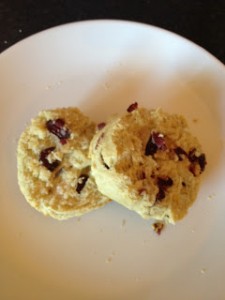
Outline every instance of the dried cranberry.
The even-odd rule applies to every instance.
[[[146,189],[144,188],[138,190],[139,195],[140,195],[146,192]]]
[[[156,201],[159,201],[165,198],[165,192],[167,189],[167,188],[172,186],[173,184],[173,180],[169,177],[158,177],[157,180],[157,185],[159,190],[156,196]]]
[[[146,156],[155,154],[158,151],[156,150],[160,150],[165,151],[167,148],[165,143],[165,139],[163,134],[161,133],[153,132],[150,137],[146,146],[145,153]]]
[[[156,196],[156,201],[160,201],[159,202],[163,199],[165,198],[165,192],[163,188],[159,186],[159,190]]]
[[[154,132],[152,134],[152,139],[153,143],[155,143],[157,145],[158,149],[163,150],[163,151],[166,150],[167,147],[166,147],[164,135],[162,133]]]
[[[85,174],[81,174],[78,179],[76,190],[78,194],[80,194],[86,183],[89,177],[87,177],[89,176]]]
[[[53,151],[55,150],[55,147],[50,147],[48,148],[47,148],[41,151],[39,160],[40,160],[45,167],[50,171],[53,171],[59,166],[60,162],[59,160],[55,160],[55,161],[51,163],[47,160],[47,156]]]
[[[61,119],[57,119],[55,120],[49,120],[46,122],[46,126],[48,130],[59,138],[61,143],[64,144],[66,143],[68,138],[70,138],[70,131],[66,128],[64,127],[65,123],[65,121]]]
[[[162,230],[163,230],[165,226],[164,223],[160,222],[155,222],[157,223],[153,223],[152,226],[154,231],[159,235],[160,235]]]
[[[169,177],[161,178],[163,177],[158,177],[157,182],[158,186],[162,187],[166,188],[164,187],[169,187],[173,185],[173,180]]]
[[[188,156],[188,158],[190,162],[194,162],[198,161],[198,159],[196,155],[195,154],[196,150],[194,147],[193,149],[189,151]]]
[[[195,154],[196,150],[195,148],[191,150],[190,150],[188,154],[188,158],[191,163],[193,164],[198,163],[200,167],[202,173],[204,170],[207,162],[206,161],[206,157],[204,153],[203,152],[200,156],[196,156]],[[192,169],[193,171],[193,166]]]
[[[146,175],[144,171],[142,171],[139,177],[142,181],[143,180],[146,178]]]
[[[188,156],[187,155],[187,154],[185,150],[180,147],[175,148],[174,150],[178,157],[181,162],[183,159],[182,155]]]
[[[102,122],[97,125],[98,130],[100,130],[104,128],[106,124],[105,122]]]
[[[199,171],[198,173],[197,170],[196,165],[197,167],[196,163],[194,163],[189,166],[189,171],[195,176],[199,175]]]
[[[67,139],[60,139],[60,143],[63,145],[67,143]]]
[[[156,144],[152,142],[152,136],[150,137],[145,149],[145,154],[146,156],[153,155],[157,152],[158,148]]]
[[[206,157],[205,154],[201,154],[198,158],[198,160],[201,170],[201,172],[203,172],[207,163],[206,161]]]
[[[138,104],[139,103],[135,102],[134,103],[130,105],[127,109],[127,112],[131,112],[137,109],[138,108]]]

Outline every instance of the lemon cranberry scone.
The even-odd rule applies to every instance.
[[[94,178],[90,175],[90,160],[88,157],[88,151],[90,142],[95,132],[95,125],[89,118],[85,116],[76,108],[60,108],[62,109],[47,110],[40,112],[37,117],[32,120],[30,125],[25,130],[22,134],[19,140],[17,152],[18,172],[18,180],[20,188],[29,204],[45,215],[49,215],[59,220],[81,215],[92,210],[102,206],[110,200],[98,191]]]
[[[152,218],[173,223],[183,218],[196,198],[200,181],[201,173],[205,170],[206,158],[197,139],[190,132],[186,121],[183,116],[165,113],[160,109],[152,110],[148,110],[144,108],[138,108],[137,103],[133,103],[128,109],[126,114],[121,117],[114,117],[95,134],[90,146],[90,155],[92,162],[92,173],[95,178],[99,190],[110,198],[130,209],[135,211],[144,218]]]

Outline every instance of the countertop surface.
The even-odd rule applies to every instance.
[[[225,0],[204,0],[198,1],[182,0],[138,0],[140,1],[117,0],[44,0],[35,1],[31,0],[0,0],[0,53],[17,42],[33,34],[55,26],[67,23],[85,20],[102,19],[115,19],[136,21],[157,26],[176,33],[188,39],[201,46],[225,64]]]

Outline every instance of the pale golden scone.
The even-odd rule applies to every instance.
[[[159,109],[153,110],[148,110],[144,108],[138,108],[136,103],[129,107],[127,113],[121,117],[114,117],[101,129],[97,132],[92,141],[90,147],[90,155],[92,162],[92,173],[95,178],[99,190],[110,198],[130,209],[135,211],[144,218],[152,218],[168,222],[173,223],[183,218],[196,198],[200,181],[200,175],[204,170],[206,162],[205,156],[197,139],[190,132],[186,120],[181,115],[169,114]]]
[[[90,160],[88,157],[88,151],[90,142],[95,132],[95,125],[89,118],[85,116],[76,108],[60,108],[62,109],[47,110],[40,112],[31,122],[22,134],[19,140],[17,152],[18,178],[19,185],[21,190],[29,204],[36,209],[44,214],[60,220],[66,219],[74,216],[78,216],[105,205],[109,200],[106,196],[102,195],[97,189],[94,178],[90,175]]]

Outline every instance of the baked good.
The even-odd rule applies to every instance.
[[[135,211],[144,218],[152,218],[168,222],[173,223],[183,218],[196,198],[199,186],[201,174],[205,170],[206,158],[197,139],[190,132],[187,123],[183,116],[173,114],[169,114],[160,109],[154,109],[150,110],[143,108],[138,108],[138,104],[134,103],[128,109],[125,115],[112,117],[96,134],[93,139],[90,146],[90,152],[92,173],[95,179],[100,192],[128,208]]]
[[[110,200],[98,191],[94,179],[90,173],[90,160],[88,157],[88,151],[90,142],[95,132],[96,125],[88,117],[84,115],[76,108],[71,107],[41,111],[32,121],[22,134],[19,140],[17,152],[18,172],[18,181],[21,190],[29,204],[43,214],[48,215],[60,220],[66,219],[75,216],[79,216],[85,213],[103,206]]]

